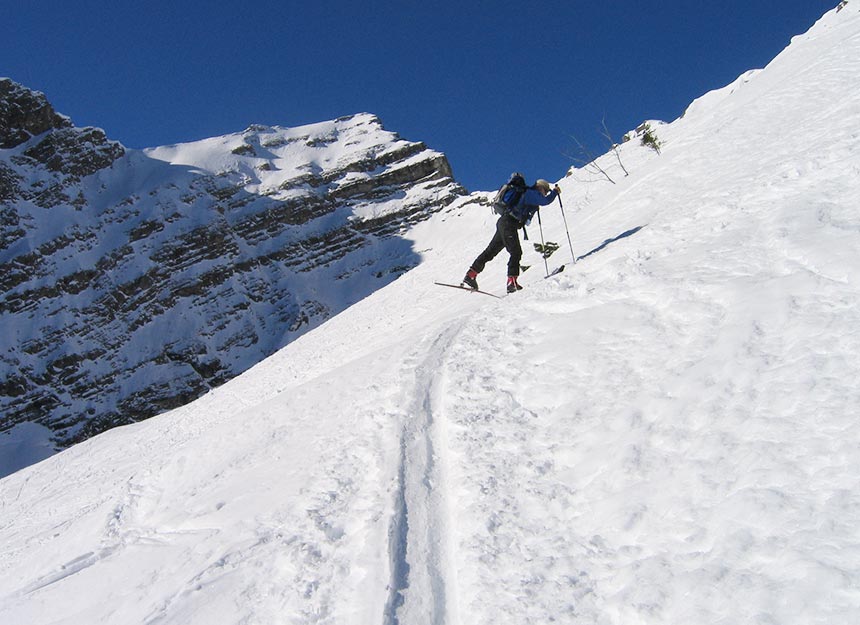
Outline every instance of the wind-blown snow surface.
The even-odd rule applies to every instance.
[[[661,156],[631,141],[620,149],[631,176],[624,178],[611,156],[601,160],[619,184],[595,181],[582,170],[560,183],[578,262],[573,268],[558,205],[544,211],[543,233],[563,245],[548,264],[569,263],[563,274],[542,281],[543,262],[532,252],[524,292],[501,300],[431,286],[432,279],[457,280],[491,233],[492,218],[485,209],[442,215],[413,229],[424,264],[194,404],[139,424],[114,430],[0,481],[0,621],[7,623],[347,623],[351,624],[704,623],[855,624],[860,616],[860,219],[860,14],[854,3],[825,17],[767,67],[657,132],[665,144]],[[505,261],[498,258],[481,277],[482,287],[500,291]]]

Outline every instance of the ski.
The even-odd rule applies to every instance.
[[[545,279],[558,274],[564,271],[566,265],[562,265],[555,269],[546,276],[545,275]]]
[[[473,293],[478,293],[496,298],[501,298],[503,297],[492,293],[480,290],[473,289],[469,287],[461,285],[451,284],[438,282],[434,282],[434,284],[451,288],[454,288],[462,290]]]

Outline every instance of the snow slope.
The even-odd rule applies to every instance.
[[[619,149],[630,176],[624,178],[611,154],[600,161],[619,183],[613,186],[580,169],[560,182],[578,264],[573,267],[558,206],[544,211],[543,233],[562,246],[548,264],[567,263],[564,273],[542,281],[542,260],[530,253],[525,292],[499,300],[431,286],[432,279],[458,279],[488,237],[494,221],[486,208],[439,215],[410,232],[425,262],[239,377],[186,407],[136,425],[113,430],[0,481],[0,621],[7,623],[324,623],[337,624],[706,623],[854,624],[860,616],[860,283],[860,214],[860,12],[854,2],[827,14],[768,66],[715,98],[701,100],[680,120],[659,127],[662,155],[630,141]],[[501,291],[505,260],[497,258],[480,277],[482,287]]]

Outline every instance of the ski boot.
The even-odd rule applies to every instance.
[[[479,288],[476,278],[478,274],[477,272],[470,268],[469,270],[460,283],[473,290],[478,290]]]

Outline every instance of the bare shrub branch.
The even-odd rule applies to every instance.
[[[626,169],[621,159],[620,153],[618,149],[618,144],[613,140],[609,131],[606,125],[605,116],[602,120],[603,136],[606,138],[610,145],[612,150],[615,155],[619,165],[624,172],[625,176],[629,176],[629,172]]]

